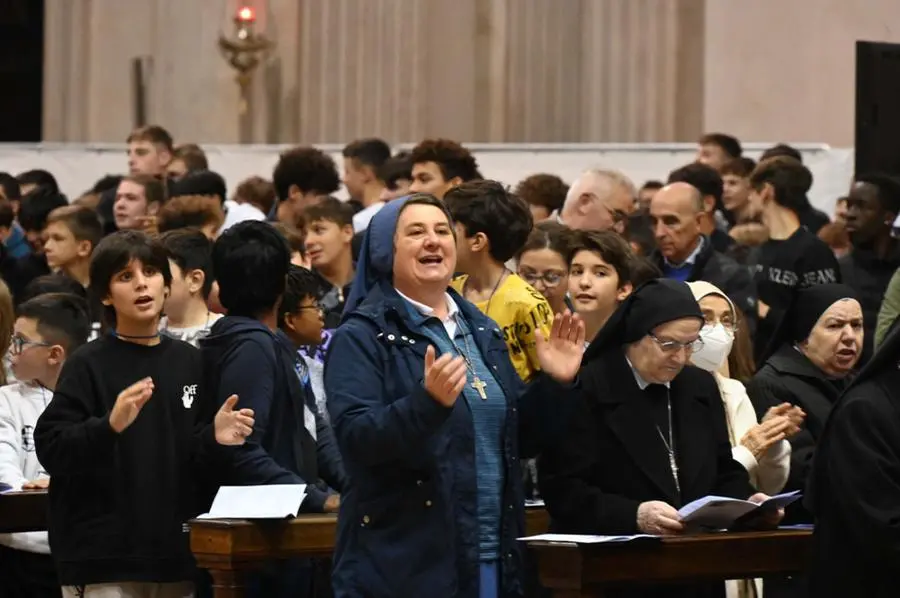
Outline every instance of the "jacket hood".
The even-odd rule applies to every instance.
[[[215,361],[225,355],[235,346],[246,340],[255,339],[261,342],[270,342],[278,337],[275,333],[259,321],[253,318],[238,316],[225,316],[217,321],[212,327],[208,336],[199,340],[199,345],[206,356],[203,360],[209,363],[210,356]]]

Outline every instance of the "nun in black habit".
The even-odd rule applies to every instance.
[[[686,283],[658,278],[642,286],[623,302],[588,348],[579,373],[583,392],[564,440],[542,454],[539,463],[540,484],[555,532],[588,534],[648,534],[667,535],[686,533],[676,510],[691,501],[711,494],[760,501],[766,496],[754,494],[746,471],[732,456],[722,400],[712,374],[688,364],[704,320],[697,303]],[[654,588],[612,595],[621,596],[724,596],[724,583],[699,586]]]
[[[894,326],[892,332],[835,405],[819,442],[804,501],[815,520],[812,562],[809,575],[809,596],[820,598],[855,596],[870,598],[896,597],[900,592],[900,329]]]
[[[863,314],[854,289],[842,284],[824,284],[799,290],[777,328],[767,351],[767,360],[745,387],[760,419],[772,407],[787,402],[799,407],[807,414],[800,427],[800,432],[789,439],[792,449],[789,473],[784,492],[804,489],[812,466],[813,455],[833,408],[849,381],[863,349]],[[785,524],[812,523],[812,518],[802,503],[798,502],[787,507]]]

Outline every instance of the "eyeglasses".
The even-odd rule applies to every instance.
[[[324,312],[324,308],[320,304],[316,303],[311,305],[301,305],[297,307],[297,311],[303,311],[307,310],[314,311],[322,313]]]
[[[518,275],[530,285],[535,286],[540,280],[546,288],[553,288],[560,284],[565,275],[566,274],[554,271],[548,271],[541,273],[530,271],[520,271]]]
[[[588,193],[585,195],[588,195],[599,203],[603,209],[607,211],[612,219],[614,224],[620,224],[626,222],[628,219],[628,214],[621,210],[612,208],[598,196],[594,193]]]
[[[707,316],[705,319],[705,325],[712,327],[717,324],[721,324],[725,330],[729,332],[733,335],[738,331],[738,327],[736,322],[728,316],[721,319],[718,319],[714,317]]]
[[[613,220],[614,224],[620,224],[626,222],[628,219],[628,214],[621,210],[611,208],[603,203],[602,205],[610,214]]]
[[[52,346],[50,343],[34,341],[30,341],[19,335],[14,335],[11,340],[10,351],[13,355],[18,355],[22,353],[26,347],[39,346],[47,347]]]
[[[671,354],[675,353],[683,349],[688,353],[692,353],[701,350],[705,344],[701,338],[697,338],[696,340],[684,343],[678,341],[670,340],[663,341],[651,333],[649,335],[658,345],[663,352]]]

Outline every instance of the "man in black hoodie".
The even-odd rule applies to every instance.
[[[307,484],[307,496],[302,509],[308,512],[336,512],[340,498],[328,488],[340,491],[344,484],[344,470],[331,427],[318,414],[311,390],[299,377],[298,356],[291,343],[277,328],[277,308],[285,291],[286,279],[290,264],[291,252],[284,238],[268,222],[244,221],[228,229],[215,243],[212,257],[214,274],[219,283],[219,299],[229,314],[214,325],[208,337],[200,341],[205,380],[216,404],[221,404],[229,394],[239,394],[242,407],[255,409],[256,427],[245,445],[236,450],[223,484]],[[303,596],[308,590],[308,566],[294,562],[289,567],[273,566],[252,583],[251,594],[273,596],[289,590],[292,596]]]

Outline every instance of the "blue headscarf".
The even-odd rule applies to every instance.
[[[411,196],[407,196],[389,201],[371,220],[364,236],[357,262],[357,268],[349,296],[346,300],[343,315],[345,316],[351,313],[363,302],[369,291],[381,281],[392,279],[393,259],[393,240],[401,208]]]

